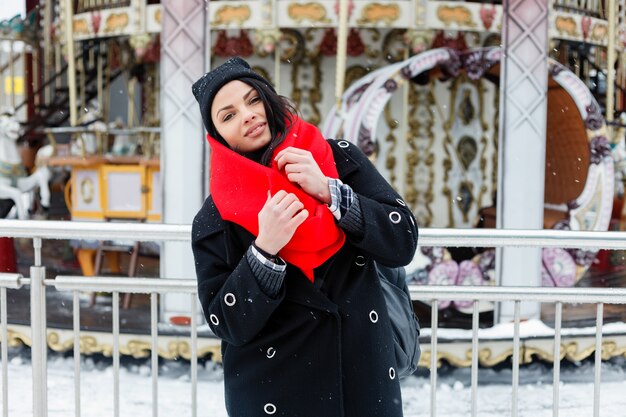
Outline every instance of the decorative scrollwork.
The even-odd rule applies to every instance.
[[[81,180],[80,185],[80,194],[82,202],[89,204],[93,201],[95,193],[94,190],[94,184],[92,178],[86,177]]]
[[[406,55],[407,46],[404,42],[404,35],[407,30],[401,29],[393,29],[387,33],[383,41],[382,52],[383,50],[383,56],[388,62],[393,63],[401,61],[405,59]]]
[[[380,30],[373,28],[362,28],[360,33],[365,33],[370,35],[370,42],[365,41],[365,55],[369,58],[375,59],[379,57],[381,52],[380,53],[381,48],[375,46],[380,41],[381,35]]]
[[[280,49],[282,51],[281,58],[282,62],[293,64],[300,64],[304,59],[306,54],[305,43],[305,39],[301,32],[293,29],[282,29],[283,37],[282,35]]]
[[[407,169],[405,197],[412,209],[420,225],[427,226],[431,224],[433,214],[430,206],[434,198],[432,187],[434,176],[432,147],[435,139],[433,129],[433,116],[430,110],[434,104],[433,83],[429,83],[423,86],[419,86],[414,83],[409,83],[409,131],[407,138],[409,149],[406,157]]]
[[[347,88],[355,81],[365,76],[370,71],[366,67],[359,65],[354,65],[347,68],[346,71],[345,82]]]
[[[384,110],[384,115],[386,123],[389,129],[389,131],[385,138],[385,142],[390,143],[390,145],[387,151],[387,155],[385,163],[385,166],[389,173],[389,183],[397,190],[396,177],[396,158],[394,154],[398,140],[394,134],[394,130],[398,128],[399,124],[398,120],[391,115],[391,109],[390,102],[388,102]]]

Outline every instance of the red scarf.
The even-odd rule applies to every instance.
[[[284,172],[279,171],[276,162],[272,160],[272,167],[264,166],[237,153],[207,134],[211,148],[210,171],[210,191],[216,206],[223,219],[239,224],[254,235],[258,237],[258,214],[266,202],[268,189],[272,195],[282,189],[297,196],[309,213],[309,217],[298,228],[289,243],[280,251],[280,255],[285,261],[298,267],[313,282],[313,269],[321,265],[341,248],[345,240],[344,232],[336,225],[335,220],[325,204],[307,194],[296,184],[290,182]],[[338,177],[332,150],[316,127],[295,117],[286,138],[274,152],[274,156],[281,150],[291,146],[310,151],[325,176],[334,178]]]

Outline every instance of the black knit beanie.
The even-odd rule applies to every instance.
[[[230,59],[223,64],[206,73],[192,85],[192,92],[199,104],[200,110],[205,127],[210,135],[216,137],[216,131],[211,120],[211,106],[215,96],[222,86],[231,81],[243,78],[253,78],[265,83],[274,91],[272,84],[262,76],[251,69],[250,65],[246,61],[239,57],[235,57]]]

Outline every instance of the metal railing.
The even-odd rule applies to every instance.
[[[436,369],[438,361],[437,348],[438,302],[442,300],[460,299],[473,301],[472,320],[471,406],[471,413],[473,417],[477,416],[478,354],[479,303],[483,301],[504,302],[514,302],[514,324],[512,374],[512,399],[511,412],[513,417],[518,416],[518,395],[520,356],[520,304],[525,301],[555,304],[555,335],[553,355],[553,417],[559,416],[559,393],[560,371],[561,345],[562,304],[575,303],[589,303],[596,304],[596,323],[593,416],[598,417],[600,410],[600,381],[602,353],[603,304],[626,304],[626,288],[557,288],[535,287],[421,286],[411,285],[409,289],[413,300],[427,300],[431,302],[431,357],[430,369]],[[432,388],[437,386],[437,372],[431,372],[431,415],[436,417],[436,389]]]
[[[0,236],[27,238],[33,239],[34,264],[30,269],[30,279],[17,274],[0,274],[0,301],[3,417],[8,417],[7,330],[7,290],[30,284],[33,382],[33,416],[40,417],[47,416],[47,356],[45,304],[46,287],[54,287],[59,291],[73,291],[74,381],[75,416],[80,416],[80,325],[79,292],[87,290],[113,293],[113,319],[114,415],[119,416],[119,293],[126,292],[150,294],[151,317],[152,415],[158,416],[157,294],[176,292],[189,294],[191,301],[191,399],[192,415],[197,416],[197,292],[195,279],[166,279],[58,276],[54,279],[45,279],[45,268],[42,264],[41,239],[105,239],[151,241],[190,241],[191,231],[190,225],[139,224],[135,223],[100,223],[0,220]],[[595,362],[593,416],[598,417],[600,410],[600,377],[601,373],[603,310],[605,304],[626,304],[626,289],[587,288],[414,286],[410,285],[412,299],[429,302],[431,306],[430,368],[435,371],[430,373],[431,384],[430,415],[436,416],[438,349],[438,302],[444,300],[472,300],[471,416],[477,416],[479,317],[479,305],[481,301],[514,302],[514,326],[512,360],[512,392],[511,415],[517,417],[520,357],[520,303],[527,302],[553,303],[555,307],[553,388],[553,416],[559,416],[559,388],[560,374],[561,340],[562,306],[568,303],[596,303]],[[445,229],[421,229],[420,234],[420,246],[511,247],[547,247],[601,249],[626,249],[626,232],[586,232],[543,230]]]

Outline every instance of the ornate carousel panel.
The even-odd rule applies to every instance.
[[[331,136],[341,133],[373,157],[381,173],[405,195],[422,226],[447,227],[495,227],[496,206],[497,138],[497,113],[499,74],[500,48],[477,49],[464,53],[445,48],[431,50],[372,72],[353,83],[342,97],[341,113],[334,108],[325,120],[324,133]],[[613,198],[613,163],[599,106],[583,82],[563,66],[551,60],[549,64],[550,77],[546,171],[544,227],[577,230],[608,230]],[[476,285],[495,285],[495,251],[491,249],[422,248],[411,267],[414,281],[425,284]],[[596,253],[561,249],[543,249],[543,285],[554,286],[574,286],[587,270]],[[406,84],[408,88],[406,115],[389,116],[395,102]],[[440,304],[440,308],[469,313],[470,303],[455,300]],[[389,120],[401,120],[407,118],[406,140],[397,140],[394,124]],[[492,305],[480,305],[482,311],[490,310]],[[398,155],[405,155],[403,163],[398,163]],[[398,178],[404,178],[406,183],[398,184]]]

